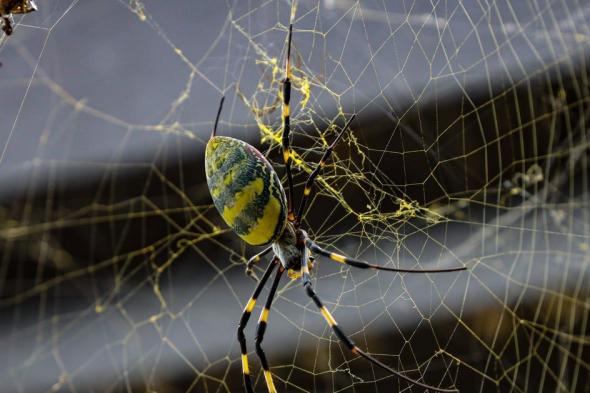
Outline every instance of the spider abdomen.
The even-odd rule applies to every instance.
[[[209,140],[206,149],[205,162],[207,182],[214,204],[228,226],[245,241],[252,245],[263,245],[271,243],[280,237],[285,226],[287,213],[287,207],[285,192],[275,171],[263,155],[254,147],[243,141],[223,136],[215,136]]]

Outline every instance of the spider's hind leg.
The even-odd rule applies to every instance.
[[[322,302],[314,290],[309,275],[309,270],[307,263],[306,252],[302,257],[302,280],[306,293],[313,301],[318,308],[321,314],[341,342],[354,354],[362,357],[374,364],[403,380],[409,383],[420,387],[424,389],[431,390],[443,393],[452,393],[459,391],[455,389],[446,389],[430,386],[414,380],[395,370],[374,358],[359,348],[355,344],[340,328],[337,322]]]
[[[256,287],[244,310],[240,319],[237,331],[237,338],[240,345],[244,386],[247,393],[252,393],[254,392],[251,380],[247,355],[246,338],[245,340],[244,330],[250,318],[252,311],[254,308],[258,297],[274,268],[279,264],[278,259],[275,257],[266,270],[262,278]]]
[[[467,270],[464,266],[460,267],[437,269],[415,269],[397,268],[382,266],[365,262],[360,260],[355,259],[323,249],[313,241],[307,237],[306,241],[306,245],[314,252],[337,262],[358,268],[365,269],[369,269],[405,273],[446,273]]]
[[[276,393],[276,390],[265,353],[261,345],[263,340],[267,325],[269,312],[276,293],[277,288],[282,275],[285,269],[281,266],[279,266],[269,293],[267,299],[265,306],[261,312],[258,323],[255,342],[256,352],[261,362],[267,387],[269,393]]]

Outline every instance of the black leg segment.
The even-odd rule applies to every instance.
[[[284,267],[279,266],[267,298],[266,304],[261,313],[258,323],[255,342],[256,348],[256,352],[261,362],[264,374],[265,380],[269,393],[276,393],[276,389],[272,377],[267,359],[261,344],[264,338],[268,321],[268,317],[271,306],[274,299],[279,282],[284,271]]]
[[[287,55],[285,65],[285,78],[283,81],[283,105],[282,116],[283,122],[282,145],[283,155],[288,184],[288,218],[290,221],[294,221],[294,208],[293,210],[294,201],[293,182],[291,170],[290,132],[290,108],[291,86],[291,70],[290,57],[291,49],[292,25],[289,25],[289,31],[287,49]]]

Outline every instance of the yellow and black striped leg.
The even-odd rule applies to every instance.
[[[269,246],[259,253],[251,257],[248,261],[246,267],[245,274],[249,277],[253,278],[255,281],[259,281],[255,274],[253,270],[253,266],[261,260],[261,258],[272,250],[272,246]]]
[[[353,115],[347,122],[341,132],[338,134],[336,138],[324,153],[318,165],[312,172],[308,178],[306,182],[299,208],[297,214],[296,218],[296,222],[299,223],[302,221],[306,204],[310,194],[311,194],[312,188],[316,178],[325,164],[329,158],[334,148],[344,133],[349,127],[351,123],[354,119],[356,115]]]
[[[331,260],[358,268],[365,269],[381,270],[394,272],[411,273],[441,273],[461,271],[466,270],[466,267],[461,267],[442,269],[415,269],[393,268],[381,266],[354,259],[323,249],[310,239],[306,239],[306,244],[312,251],[323,256],[330,258]]]
[[[265,380],[269,393],[276,393],[276,390],[265,354],[261,345],[263,340],[267,325],[268,317],[271,306],[281,277],[284,271],[284,267],[279,266],[267,298],[266,304],[261,313],[258,323],[255,342],[256,348],[256,352],[261,362],[263,369]]]
[[[282,145],[283,155],[288,184],[288,218],[291,222],[295,220],[293,207],[294,203],[293,181],[292,176],[291,169],[290,134],[290,106],[291,84],[291,70],[290,57],[291,49],[292,25],[290,25],[288,38],[287,55],[285,65],[285,71],[286,75],[283,81],[283,107],[282,114],[283,122]]]
[[[258,297],[267,280],[278,263],[278,258],[275,257],[269,265],[263,275],[260,281],[256,287],[243,312],[237,330],[237,336],[240,346],[241,351],[242,369],[245,389],[247,393],[252,393],[254,392],[250,375],[247,353],[246,338],[245,340],[244,330],[250,318],[252,311],[254,308]]]
[[[304,287],[308,296],[312,299],[315,304],[319,309],[321,314],[328,324],[332,329],[334,333],[345,346],[354,354],[362,357],[399,378],[404,380],[409,383],[425,389],[446,393],[452,393],[459,391],[455,389],[446,389],[430,386],[414,380],[395,370],[374,358],[363,351],[342,331],[337,322],[328,310],[322,303],[320,299],[315,292],[312,287],[311,281],[305,279],[305,272],[302,278]],[[302,268],[304,265],[302,262]]]

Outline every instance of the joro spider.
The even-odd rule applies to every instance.
[[[262,345],[270,308],[282,275],[286,270],[299,273],[304,289],[334,333],[353,354],[360,356],[408,383],[427,389],[440,392],[458,392],[454,389],[445,389],[427,385],[411,378],[379,361],[360,349],[341,329],[335,319],[324,305],[314,290],[310,278],[310,251],[340,263],[363,269],[371,269],[407,273],[432,273],[462,271],[466,267],[420,270],[384,267],[358,260],[326,250],[314,242],[301,227],[306,205],[316,178],[330,156],[336,144],[350,125],[355,116],[351,117],[324,153],[319,163],[307,179],[297,214],[293,210],[293,180],[291,171],[290,130],[290,111],[291,75],[290,57],[292,30],[292,25],[289,29],[283,88],[283,116],[282,149],[288,184],[288,194],[286,195],[278,176],[268,161],[256,148],[241,140],[223,136],[215,136],[224,100],[220,102],[212,134],[206,147],[205,161],[207,182],[214,204],[228,226],[247,243],[254,246],[267,246],[262,251],[248,260],[245,274],[252,276],[252,268],[263,256],[272,251],[274,256],[257,285],[241,316],[237,331],[237,338],[240,344],[244,387],[247,393],[254,392],[250,375],[244,331],[259,295],[274,269],[278,267],[265,305],[260,315],[257,328],[255,347],[263,369],[265,381],[269,392],[275,393],[276,389]]]

